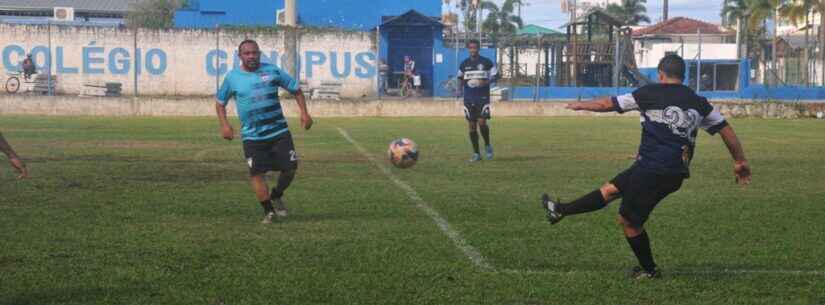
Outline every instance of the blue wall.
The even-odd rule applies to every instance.
[[[324,26],[360,30],[369,30],[379,25],[383,16],[393,16],[402,14],[412,9],[428,16],[441,16],[441,1],[437,0],[404,1],[394,0],[303,0],[298,2],[298,17],[301,24],[311,26]],[[274,26],[276,10],[284,8],[284,0],[251,0],[237,1],[215,0],[200,0],[195,2],[187,8],[176,11],[175,18],[175,26],[183,28],[212,28],[218,25],[264,26]]]
[[[426,16],[441,17],[442,1],[438,0],[310,0],[312,1],[302,0],[299,4],[299,18],[302,24],[318,26],[340,27],[361,30],[370,30],[381,24],[381,16],[398,16],[410,10],[415,10]]]
[[[467,58],[469,57],[469,54],[465,47],[458,50],[458,58],[456,61],[456,49],[444,47],[440,39],[434,47],[434,53],[442,55],[443,62],[434,64],[434,95],[441,97],[453,97],[452,92],[448,91],[443,84],[451,78],[455,78],[458,72],[458,65]],[[490,48],[484,48],[479,51],[481,55],[490,59],[495,63],[497,59],[497,53],[496,49]]]
[[[271,26],[275,25],[275,15],[277,10],[283,8],[284,4],[284,0],[252,0],[236,1],[214,0],[200,0],[195,2],[185,9],[177,10],[175,14],[175,26],[181,28],[213,28],[217,25],[267,26]]]

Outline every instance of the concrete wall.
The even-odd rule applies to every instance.
[[[142,98],[102,98],[58,97],[18,95],[0,95],[0,115],[67,115],[102,116],[215,116],[214,102],[211,98],[188,99]],[[308,107],[313,117],[448,117],[463,118],[462,102],[453,100],[368,100],[364,101],[310,101]],[[713,103],[727,116],[742,116],[772,118],[794,118],[814,116],[817,111],[825,111],[825,103],[785,104],[777,103],[727,102]],[[610,113],[575,112],[564,109],[564,102],[494,102],[492,108],[494,117],[565,116],[616,116],[620,114]],[[294,101],[285,99],[282,103],[286,117],[296,117],[299,113]],[[235,116],[234,104],[230,104],[229,114]],[[632,117],[638,116],[637,111],[621,115]]]
[[[660,59],[664,57],[667,52],[675,52],[687,60],[691,60],[696,58],[699,50],[699,44],[694,42],[692,43],[666,43],[646,42],[636,41],[634,45],[635,46],[636,62],[639,68],[656,68]],[[718,43],[708,43],[706,40],[701,47],[701,52],[702,60],[737,60],[736,48],[736,44]]]
[[[6,73],[19,70],[19,64],[27,53],[33,54],[40,71],[47,71],[50,65],[53,74],[57,75],[59,93],[79,94],[84,82],[122,82],[124,94],[133,94],[136,80],[139,95],[169,95],[202,96],[213,95],[224,74],[240,64],[236,55],[237,45],[246,38],[255,39],[260,43],[264,61],[279,64],[284,53],[284,32],[272,30],[247,31],[213,30],[140,30],[136,33],[130,29],[52,26],[50,32],[48,26],[0,25],[0,71],[0,81],[5,83]],[[358,97],[375,94],[376,63],[374,33],[333,30],[308,31],[301,33],[299,44],[300,78],[313,86],[324,80],[334,80],[346,83],[343,94],[347,97]]]

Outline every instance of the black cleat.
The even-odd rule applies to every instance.
[[[564,216],[557,210],[557,205],[558,203],[550,199],[549,195],[545,193],[542,196],[541,200],[542,208],[546,211],[548,220],[551,224],[555,224],[559,222]]]
[[[629,277],[634,280],[658,279],[662,276],[660,272],[657,267],[652,271],[647,271],[639,266],[634,266],[629,272]]]

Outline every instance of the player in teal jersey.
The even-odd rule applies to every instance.
[[[259,62],[261,55],[257,41],[245,40],[239,46],[239,56],[242,61],[241,67],[232,70],[225,78],[217,94],[216,108],[223,138],[231,141],[234,137],[234,131],[226,117],[226,107],[230,99],[234,98],[241,123],[241,133],[244,151],[250,174],[252,186],[257,198],[264,210],[263,223],[271,223],[274,216],[287,217],[287,206],[281,198],[295,176],[298,160],[293,141],[278,96],[279,87],[283,88],[294,95],[301,113],[300,120],[302,127],[307,130],[311,128],[313,121],[307,110],[305,98],[298,81],[274,65]],[[277,185],[270,192],[264,178],[267,171],[280,171]]]

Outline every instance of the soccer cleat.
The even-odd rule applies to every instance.
[[[286,217],[288,214],[288,210],[285,203],[281,198],[276,198],[278,199],[273,199],[274,203],[274,207],[275,213],[278,217]]]
[[[652,271],[647,271],[639,266],[634,266],[629,272],[629,277],[634,280],[657,279],[661,277],[660,271],[656,268]]]
[[[488,160],[492,160],[494,155],[493,151],[493,147],[491,145],[487,145],[486,148],[486,159]]]
[[[269,212],[267,213],[266,213],[262,221],[260,222],[263,224],[270,224],[272,223],[272,219],[275,217],[275,213],[273,212]]]
[[[474,153],[471,157],[469,161],[470,163],[481,161],[481,158],[479,154],[478,153]]]
[[[549,195],[545,193],[542,196],[541,201],[542,207],[546,212],[548,221],[552,224],[556,224],[564,217],[561,213],[557,211],[557,205],[558,203],[550,199]]]

